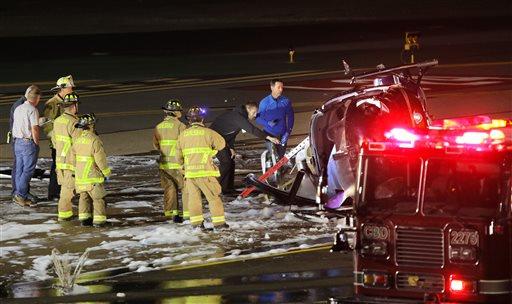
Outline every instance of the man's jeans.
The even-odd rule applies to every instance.
[[[12,142],[11,144],[12,148],[13,162],[11,174],[12,192],[11,190],[12,197],[13,196],[15,195],[16,187],[16,159],[15,155],[16,155],[15,151],[15,147],[14,142],[15,144],[15,138],[12,138]]]
[[[15,179],[15,195],[18,195],[25,199],[27,198],[29,188],[29,184],[32,177],[34,173],[37,161],[38,156],[39,148],[32,140],[28,140],[16,138],[18,139],[15,139],[14,148],[16,162]]]

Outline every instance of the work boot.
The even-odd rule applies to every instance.
[[[89,218],[87,219],[79,221],[81,222],[81,226],[93,226],[93,219],[91,218]]]
[[[37,204],[40,200],[37,196],[30,193],[28,193],[27,196],[27,200],[31,201],[33,204]]]
[[[30,206],[31,202],[29,200],[25,199],[22,197],[18,195],[14,195],[13,200],[13,202],[17,204],[22,207],[25,207]]]
[[[214,230],[213,228],[209,228],[205,227],[204,222],[198,227],[204,232],[210,232]]]
[[[59,200],[60,196],[56,195],[51,195],[53,196],[48,196],[48,201],[58,202],[57,201]]]
[[[104,227],[107,225],[107,222],[103,222],[99,223],[93,223],[93,225],[95,228],[99,228]]]
[[[181,216],[177,215],[173,216],[173,219],[172,219],[174,223],[181,223],[183,222],[183,218]]]
[[[214,230],[216,231],[220,231],[229,229],[231,227],[226,223],[225,223],[221,225],[214,226]]]
[[[73,216],[71,216],[66,218],[58,217],[58,222],[67,222],[71,221],[71,220]]]

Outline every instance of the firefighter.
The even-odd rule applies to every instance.
[[[221,187],[217,179],[220,175],[218,168],[214,164],[212,158],[217,152],[225,147],[225,141],[220,134],[204,126],[203,122],[206,111],[198,107],[191,107],[187,113],[187,118],[190,124],[189,128],[179,135],[177,147],[177,155],[180,162],[184,164],[186,192],[190,214],[190,221],[193,226],[200,227],[205,230],[202,208],[202,202],[201,193],[205,195],[210,207],[212,222],[215,228],[227,228],[229,227],[225,222],[223,203],[220,196],[221,192]]]
[[[74,159],[71,155],[72,138],[76,136],[79,131],[74,127],[78,119],[76,115],[78,111],[79,96],[75,93],[69,93],[63,97],[63,99],[59,106],[63,109],[64,113],[55,119],[51,138],[52,144],[56,151],[56,155],[55,159],[56,165],[56,172],[58,183],[60,186],[60,197],[58,203],[58,217],[59,221],[69,220],[73,216],[72,207],[72,199],[74,195],[75,186],[74,171]]]
[[[43,129],[48,139],[52,137],[55,119],[61,115],[64,111],[61,105],[65,96],[70,93],[72,93],[75,86],[72,76],[70,75],[58,79],[55,87],[50,90],[58,92],[45,103],[43,114],[46,120]],[[56,200],[59,196],[60,188],[56,172],[56,149],[51,139],[49,142],[52,155],[52,164],[50,170],[50,180],[48,188],[48,200]]]
[[[162,108],[165,114],[165,119],[155,127],[153,139],[153,145],[160,153],[159,166],[161,185],[164,190],[164,215],[172,220],[176,223],[180,223],[184,219],[188,219],[190,215],[187,208],[187,201],[184,189],[184,182],[182,166],[177,159],[176,154],[176,147],[178,136],[186,129],[186,125],[180,121],[183,109],[180,101],[176,99],[170,99]],[[180,212],[178,205],[178,190],[182,191],[182,212]]]
[[[108,166],[106,156],[101,139],[96,134],[94,130],[96,119],[94,114],[86,114],[80,116],[77,123],[75,124],[75,128],[81,129],[80,135],[73,138],[72,145],[72,150],[75,160],[75,190],[85,197],[79,201],[79,219],[83,225],[88,226],[92,224],[96,227],[100,227],[106,225],[106,211],[104,198],[106,194],[103,183],[111,175],[111,170]]]

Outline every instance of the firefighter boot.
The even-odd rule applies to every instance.
[[[93,221],[92,217],[90,218],[89,218],[79,221],[81,222],[81,226],[93,226]]]
[[[215,226],[214,225],[214,230],[217,231],[223,231],[229,229],[230,227],[227,223],[223,223],[223,224]]]

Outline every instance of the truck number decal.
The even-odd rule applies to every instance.
[[[471,231],[464,230],[460,231],[451,231],[450,236],[450,244],[453,245],[471,245],[475,246],[479,244],[479,240],[478,233],[477,231]]]
[[[366,225],[363,230],[364,236],[368,239],[383,240],[387,240],[389,237],[389,231],[387,227],[382,226]]]

